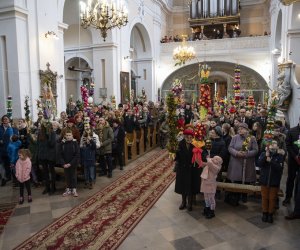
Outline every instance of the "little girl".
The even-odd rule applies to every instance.
[[[23,204],[24,200],[24,185],[25,185],[28,195],[28,202],[32,202],[31,192],[30,181],[30,174],[32,165],[31,163],[30,156],[30,151],[27,149],[19,149],[18,154],[19,158],[16,163],[16,177],[19,182],[20,189],[20,193],[19,204]]]
[[[204,216],[208,219],[212,219],[215,215],[214,211],[216,206],[215,197],[217,185],[216,179],[219,172],[222,166],[223,161],[221,157],[217,156],[212,157],[214,158],[207,158],[207,163],[203,163],[205,164],[205,166],[202,172],[201,177],[202,181],[201,182],[201,190],[204,194],[205,203],[205,207],[203,213]]]

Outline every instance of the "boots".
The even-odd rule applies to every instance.
[[[179,205],[179,210],[182,210],[186,208],[186,195],[182,195],[182,202],[180,206]]]
[[[268,220],[268,213],[264,212],[262,217],[262,221],[265,222],[269,221]]]
[[[210,219],[216,216],[215,215],[214,210],[211,210],[209,207],[208,209],[209,209],[206,216],[206,219]]]
[[[202,215],[206,217],[207,216],[210,209],[209,207],[204,207]]]
[[[194,196],[190,195],[188,197],[188,203],[187,207],[188,211],[192,211],[192,199],[193,201],[192,197]]]
[[[49,195],[50,195],[54,194],[56,190],[55,181],[51,181],[51,185]]]
[[[270,213],[268,216],[267,222],[269,223],[273,223],[273,214]]]

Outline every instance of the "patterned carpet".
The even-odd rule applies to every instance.
[[[5,203],[0,205],[0,235],[3,231],[4,227],[6,224],[8,220],[12,214],[16,206],[16,203]]]
[[[160,151],[139,164],[133,169],[125,174],[101,191],[97,193],[83,203],[72,210],[21,244],[15,249],[102,249],[116,249],[131,231],[144,216],[165,191],[175,178],[172,161],[168,157],[167,151]]]

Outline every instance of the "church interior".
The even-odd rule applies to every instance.
[[[155,250],[176,249],[255,249],[259,250],[300,249],[300,209],[296,209],[299,204],[300,182],[300,130],[290,145],[286,141],[299,124],[300,74],[300,0],[62,0],[52,1],[0,0],[0,7],[0,183],[0,249],[109,249],[132,250],[151,249]],[[284,153],[280,180],[276,192],[276,210],[266,217],[262,202],[263,189],[261,185],[260,152],[266,159],[266,165],[274,158],[268,160],[269,148],[273,147],[277,122],[284,128]],[[245,172],[250,150],[242,141],[240,152],[231,153],[232,142],[223,146],[226,153],[212,156],[211,129],[218,135],[217,127],[210,127],[214,121],[222,134],[225,122],[233,132],[232,139],[240,135],[240,127],[251,133],[245,140],[256,138],[257,156],[253,161],[255,181],[246,181]],[[191,158],[193,163],[189,162],[192,174],[197,173],[199,191],[188,196],[177,190],[180,180],[180,146],[183,139],[188,143],[184,158]],[[208,202],[205,192],[201,192],[204,175],[215,157],[221,158],[220,174],[214,175],[215,191],[215,201]],[[29,177],[23,182],[19,180],[19,163],[27,152],[32,164]],[[230,180],[229,165],[233,165],[229,156],[237,157],[241,161],[242,180]],[[26,127],[26,133],[36,135],[24,143],[24,136],[17,132]],[[10,154],[9,145],[19,141],[23,145]],[[52,156],[50,144],[51,134],[55,137],[55,151]],[[85,148],[93,148],[93,161],[84,152]],[[69,125],[77,126],[80,133],[78,140]],[[67,145],[76,140],[68,155],[64,155]],[[289,146],[299,151],[292,160]],[[252,125],[258,123],[261,128],[260,137]],[[6,145],[5,134],[11,127],[12,131]],[[193,175],[184,185],[193,185]],[[222,172],[227,158],[228,171]],[[79,166],[72,173],[73,161]],[[36,151],[31,151],[31,145],[36,145]],[[237,156],[244,150],[247,156]],[[193,136],[193,142],[188,142],[189,136]],[[15,153],[15,162],[10,158]],[[291,175],[293,163],[296,167]],[[125,134],[119,140],[120,132]]]

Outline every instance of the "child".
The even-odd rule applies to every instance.
[[[16,163],[16,177],[19,182],[20,190],[19,204],[23,204],[24,200],[24,185],[25,185],[28,195],[28,203],[32,202],[31,190],[30,183],[30,174],[32,165],[31,164],[30,156],[30,151],[27,149],[20,149],[18,152],[18,156],[19,158]]]
[[[93,189],[93,183],[95,180],[96,157],[96,149],[100,148],[100,143],[98,135],[96,135],[89,127],[87,128],[86,128],[81,139],[80,145],[82,158],[81,161],[84,167],[85,181],[85,188]]]
[[[11,136],[11,140],[8,145],[7,149],[8,157],[9,155],[10,164],[13,180],[13,186],[16,187],[18,186],[18,183],[15,176],[15,165],[18,159],[18,150],[19,150],[21,146],[21,142],[18,138],[18,135],[15,135],[15,134]]]
[[[220,170],[222,166],[223,161],[221,157],[217,156],[212,157],[214,158],[207,158],[207,163],[203,163],[205,164],[205,166],[201,175],[201,190],[204,194],[205,203],[205,207],[203,213],[204,216],[208,219],[215,217],[215,212],[214,214],[216,204],[215,199],[216,190],[217,186],[216,180],[218,173]]]
[[[266,148],[266,152],[262,152],[259,158],[258,162],[260,169],[260,182],[261,186],[262,206],[262,213],[263,211],[262,221],[265,222],[273,223],[273,214],[275,210],[277,197],[278,192],[281,178],[283,171],[283,167],[285,151],[278,148],[278,141],[273,140],[270,146]]]
[[[71,130],[67,130],[65,134],[64,138],[61,143],[59,153],[60,151],[60,161],[64,169],[67,187],[64,193],[63,192],[63,196],[67,196],[73,194],[74,197],[78,197],[77,191],[76,190],[77,180],[76,169],[79,163],[79,147],[77,142],[74,138],[73,140],[73,135]]]

